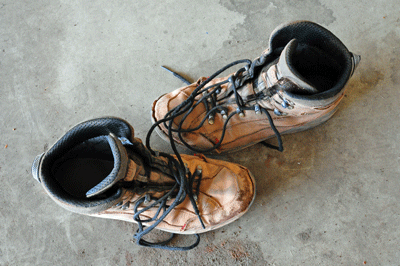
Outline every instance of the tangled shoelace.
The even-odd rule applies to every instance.
[[[220,69],[208,78],[197,87],[184,102],[172,109],[160,120],[154,123],[150,131],[153,131],[156,126],[163,124],[168,130],[168,135],[172,146],[176,146],[173,143],[172,133],[176,133],[180,141],[189,149],[198,153],[207,153],[219,148],[223,141],[229,121],[236,113],[240,116],[244,115],[243,110],[252,110],[258,113],[262,113],[266,115],[270,125],[278,141],[278,146],[273,145],[266,143],[262,143],[265,145],[276,150],[283,151],[283,147],[281,137],[279,132],[274,125],[273,120],[267,109],[257,104],[251,105],[250,102],[263,99],[265,96],[261,91],[245,101],[238,92],[246,82],[253,79],[256,67],[262,66],[271,54],[267,54],[253,61],[246,59],[233,62]],[[201,128],[207,119],[211,125],[214,123],[214,117],[218,112],[225,120],[221,135],[218,139],[217,143],[210,148],[202,150],[189,145],[182,137],[182,133],[192,132]],[[197,126],[189,129],[183,129],[182,127],[189,114],[200,104],[204,104],[206,109],[206,114]],[[218,94],[221,92],[221,85],[230,83],[230,88],[226,95],[218,101],[222,101],[234,95],[235,102],[238,107],[234,112],[228,114],[226,108],[218,104],[217,99]],[[224,81],[205,87],[206,85],[224,71],[234,66],[243,63],[247,64]],[[189,85],[191,83],[178,74],[164,67],[162,67]],[[176,129],[172,128],[172,121],[177,117],[183,115]],[[194,99],[199,95],[203,96],[198,100]],[[272,110],[276,113],[277,110]]]
[[[171,233],[171,236],[166,240],[159,242],[151,242],[143,239],[143,237],[149,233],[161,223],[164,219],[176,206],[180,204],[188,197],[198,218],[203,229],[205,228],[204,224],[202,220],[196,203],[196,199],[199,193],[202,171],[201,169],[196,169],[192,174],[188,169],[183,162],[179,154],[177,155],[178,160],[168,154],[160,152],[158,153],[149,148],[153,155],[165,157],[168,159],[168,167],[176,182],[172,188],[160,198],[151,197],[149,194],[137,200],[134,206],[134,214],[133,218],[137,223],[139,227],[133,237],[138,245],[149,247],[171,250],[189,250],[197,246],[200,241],[200,237],[197,233],[195,235],[197,239],[192,245],[181,247],[167,246],[176,234]],[[152,218],[145,219],[141,219],[139,215],[152,208],[157,208],[156,212]],[[124,145],[133,145],[126,138],[123,142]],[[167,202],[173,198],[176,199],[168,206]],[[196,188],[192,187],[195,181],[197,182]],[[150,225],[145,227],[144,223],[153,223]],[[143,203],[148,205],[142,208]],[[192,193],[194,189],[196,193]],[[150,135],[148,135],[147,140]]]
[[[283,152],[283,149],[281,137],[273,122],[272,118],[267,109],[262,107],[257,104],[252,106],[247,104],[253,100],[260,99],[265,96],[260,93],[249,101],[245,101],[240,95],[238,91],[244,83],[252,79],[254,75],[255,68],[263,65],[272,54],[266,54],[253,61],[247,59],[235,61],[227,65],[216,72],[199,85],[186,100],[166,114],[164,118],[154,123],[148,132],[146,138],[146,147],[151,151],[153,155],[167,157],[169,168],[175,179],[176,183],[172,189],[159,199],[153,198],[147,199],[144,197],[137,201],[134,208],[134,219],[140,227],[134,237],[139,245],[170,250],[188,250],[197,246],[200,241],[200,236],[195,234],[197,239],[192,245],[184,247],[173,247],[168,245],[175,235],[173,234],[165,241],[154,243],[142,239],[143,236],[147,234],[152,230],[178,205],[183,202],[186,197],[188,197],[203,228],[205,227],[200,215],[193,192],[193,183],[195,179],[196,172],[193,174],[188,171],[176,147],[173,137],[173,133],[177,133],[180,140],[185,146],[195,152],[204,153],[217,149],[223,141],[225,134],[227,125],[229,121],[234,115],[243,113],[244,110],[252,110],[265,114],[278,140],[278,146],[265,143],[263,144],[269,147]],[[219,141],[211,148],[204,150],[197,149],[189,145],[182,137],[182,133],[195,131],[202,127],[204,123],[207,119],[212,120],[218,112],[226,118]],[[168,154],[164,153],[156,153],[150,146],[150,138],[154,130],[162,122],[168,130],[168,136],[175,158]],[[228,82],[232,85],[230,91],[226,97],[228,97],[233,93],[235,97],[235,101],[238,107],[234,112],[227,114],[226,109],[217,103],[216,97],[220,91],[220,86]],[[204,103],[206,107],[207,113],[198,126],[190,129],[183,129],[182,126],[185,120],[198,104]],[[208,87],[205,87],[210,81],[226,70],[234,66],[243,63],[247,63],[245,67],[241,68],[226,80]],[[153,218],[142,220],[139,215],[151,208],[158,206],[159,206],[157,211]],[[167,201],[178,187],[179,190],[173,203],[167,207]],[[173,121],[176,117],[184,115],[176,130],[173,127]],[[189,85],[191,83],[178,74],[164,67],[176,77],[180,79]],[[139,207],[146,201],[154,200],[153,203],[139,210]],[[200,94],[204,95],[195,104],[195,98]],[[148,223],[155,222],[146,228],[142,223]],[[199,179],[197,186],[196,195],[199,191],[200,180]],[[210,103],[211,109],[207,104]]]

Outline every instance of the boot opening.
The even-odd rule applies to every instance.
[[[342,75],[342,68],[335,58],[330,55],[324,51],[321,50],[316,47],[312,47],[305,44],[299,44],[292,58],[292,67],[310,84],[318,90],[318,92],[323,92],[328,90],[335,86],[336,83],[338,82]]]
[[[86,192],[98,184],[110,174],[114,167],[114,162],[112,152],[109,146],[103,141],[97,141],[96,139],[92,139],[81,144],[66,154],[55,162],[52,169],[53,176],[65,192],[76,198],[86,199]],[[107,191],[107,193],[115,193],[115,191]],[[97,197],[104,197],[107,195],[98,195]]]

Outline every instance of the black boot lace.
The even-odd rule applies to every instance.
[[[147,145],[147,147],[154,156],[161,156],[168,159],[168,167],[176,182],[162,197],[158,198],[153,197],[147,194],[135,202],[134,209],[134,216],[133,218],[137,223],[139,227],[137,231],[133,236],[137,244],[142,246],[172,250],[188,250],[192,249],[198,245],[200,241],[200,237],[199,234],[195,234],[197,240],[192,245],[181,247],[170,246],[168,245],[175,236],[172,232],[170,236],[167,240],[159,242],[151,242],[143,239],[143,237],[149,233],[161,223],[164,219],[176,206],[180,204],[188,197],[199,220],[204,230],[205,226],[201,218],[199,210],[196,202],[199,192],[202,175],[202,169],[198,167],[192,174],[183,162],[179,153],[175,152],[177,159],[168,154],[154,151]],[[156,212],[152,218],[142,219],[139,215],[152,208],[157,208]],[[130,141],[125,138],[121,140],[123,144],[128,146],[133,145]],[[146,139],[146,143],[148,143],[151,132],[149,132]],[[175,199],[169,206],[168,203],[173,198]],[[148,226],[143,225],[150,223],[152,224]],[[198,184],[194,187],[195,182]]]
[[[283,147],[281,137],[273,122],[273,120],[267,109],[260,106],[256,101],[265,98],[264,92],[260,92],[245,99],[238,92],[246,82],[251,82],[260,67],[264,65],[272,55],[266,54],[253,61],[246,59],[233,62],[227,65],[216,72],[199,85],[184,102],[169,111],[164,118],[154,123],[149,132],[153,132],[154,128],[162,123],[168,129],[168,133],[171,143],[173,142],[172,133],[176,133],[179,139],[186,147],[195,152],[200,153],[207,153],[219,148],[223,141],[229,120],[235,115],[244,116],[244,110],[253,110],[258,114],[262,113],[266,115],[270,125],[278,141],[278,147],[267,143],[262,143],[265,145],[276,150],[283,151]],[[192,132],[200,129],[207,120],[209,124],[214,124],[214,118],[218,112],[225,120],[221,136],[217,140],[213,147],[204,150],[198,149],[188,144],[182,137],[182,133]],[[189,115],[198,104],[204,104],[206,109],[206,114],[200,123],[195,127],[188,129],[183,129],[182,126]],[[205,87],[213,79],[226,70],[236,65],[245,63],[245,66],[241,68],[224,81]],[[235,111],[228,114],[227,108],[222,105],[228,98],[232,98],[234,94],[234,100],[237,106]],[[221,91],[221,85],[229,83],[228,90],[223,97],[217,100],[217,96]],[[189,85],[190,82],[178,74],[165,67],[162,67]],[[183,116],[177,128],[172,128],[172,121],[179,116]],[[202,95],[199,100],[194,100],[198,95]],[[278,115],[277,110],[271,110]]]
[[[177,133],[182,143],[191,150],[200,153],[205,153],[217,149],[223,141],[227,125],[230,119],[236,114],[240,115],[245,110],[252,110],[265,114],[278,140],[278,146],[267,144],[266,145],[277,150],[282,151],[283,149],[281,137],[273,122],[272,118],[267,109],[262,107],[257,104],[251,106],[249,103],[254,100],[260,99],[265,96],[260,93],[253,98],[243,99],[238,92],[245,83],[253,79],[256,68],[262,66],[269,58],[270,54],[267,54],[253,61],[247,60],[239,60],[227,65],[216,72],[199,85],[188,98],[178,106],[168,112],[164,118],[153,124],[146,136],[146,146],[154,156],[162,156],[168,159],[168,166],[176,181],[172,189],[160,198],[143,197],[137,201],[134,207],[134,220],[138,223],[139,227],[137,232],[134,237],[139,245],[170,250],[189,250],[197,246],[200,241],[200,236],[195,234],[197,239],[192,245],[183,247],[176,247],[168,245],[173,238],[175,234],[172,234],[167,240],[155,243],[144,240],[143,237],[156,227],[175,207],[181,203],[188,197],[203,228],[205,227],[198,209],[195,198],[198,196],[201,177],[201,170],[196,170],[193,174],[188,171],[176,147],[173,137],[173,133]],[[199,129],[207,119],[211,122],[218,112],[226,119],[219,142],[209,149],[203,150],[197,149],[191,146],[183,140],[182,133],[195,131]],[[168,154],[152,150],[150,146],[150,141],[151,135],[156,127],[162,123],[168,128],[168,136],[175,158]],[[182,129],[182,125],[188,116],[198,104],[205,104],[207,112],[206,115],[197,127],[189,129]],[[222,100],[226,99],[234,94],[237,110],[228,114],[226,108],[217,103],[217,96],[220,92],[220,86],[229,82],[231,85],[229,91]],[[243,63],[247,64],[227,79],[227,80],[211,86],[204,87],[213,79],[226,70],[234,66]],[[140,215],[147,210],[158,206],[156,214],[151,219],[141,219]],[[177,129],[173,129],[173,120],[177,117],[183,115],[183,118],[179,124]],[[167,70],[189,85],[191,83],[178,74],[164,67]],[[199,178],[195,192],[193,194],[193,185],[197,175]],[[167,201],[172,197],[176,198],[171,205],[167,206]],[[152,201],[151,204],[139,209],[142,204]],[[196,103],[195,98],[199,95],[203,95]],[[146,227],[143,223],[152,223],[152,225]]]

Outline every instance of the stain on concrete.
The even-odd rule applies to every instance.
[[[126,262],[126,266],[131,266],[135,261],[133,255],[127,251],[126,252],[125,256]]]
[[[355,102],[359,102],[361,98],[359,97],[365,98],[368,94],[372,92],[376,95],[375,89],[378,85],[380,81],[384,80],[385,76],[385,68],[379,68],[379,64],[375,66],[361,67],[357,69],[354,77],[350,81],[348,85],[347,84],[345,99],[341,102],[343,102],[342,106],[337,113],[341,113],[341,109],[346,109],[348,105],[352,105]],[[365,105],[367,103],[364,101]]]
[[[312,229],[310,228],[298,234],[297,237],[299,239],[304,243],[308,242],[311,238],[312,233]]]
[[[353,184],[352,185],[350,189],[351,192],[353,197],[358,199],[359,198],[362,196],[363,183],[360,181],[358,181]]]
[[[115,254],[111,259],[113,263],[116,263],[113,265],[120,265],[121,263],[121,254],[124,252],[120,249],[122,248],[118,248],[115,253]]]
[[[261,36],[265,35],[263,23],[267,17],[269,21],[285,22],[289,20],[295,20],[304,19],[314,21],[328,26],[337,20],[333,15],[333,11],[317,0],[295,1],[297,0],[283,1],[276,0],[272,1],[250,1],[252,2],[237,0],[223,0],[219,2],[230,10],[246,15],[245,23],[242,26],[249,32],[249,36],[259,36],[257,35],[250,35],[256,30]],[[309,12],[309,10],[313,10],[313,12]]]
[[[338,255],[338,254],[331,250],[330,250],[328,251],[327,251],[323,253],[322,252],[322,257],[328,259],[335,259],[339,257],[340,259],[340,255]]]
[[[84,257],[86,254],[86,250],[84,249],[80,249],[79,251],[78,249],[78,254],[80,257]]]
[[[360,72],[361,77],[360,78],[360,82],[363,83],[364,90],[370,90],[376,87],[379,81],[383,80],[384,76],[384,74],[382,71],[375,69],[365,69],[367,70],[362,70],[361,74]]]
[[[259,244],[251,241],[232,238],[215,241],[204,241],[197,249],[186,252],[174,252],[173,257],[171,251],[162,250],[148,249],[144,252],[140,252],[137,256],[135,262],[136,264],[149,265],[182,265],[189,262],[192,265],[269,265],[262,255],[261,249]]]
[[[271,32],[275,27],[282,23],[295,20],[311,20],[323,25],[328,26],[336,21],[332,10],[327,7],[318,0],[295,1],[297,0],[283,1],[276,0],[272,1],[256,1],[226,0],[221,0],[220,3],[228,9],[244,15],[246,20],[235,29],[231,31],[231,38],[225,42],[224,47],[235,46],[245,48],[247,42],[255,42],[264,44],[264,47],[259,48],[260,53],[264,50]],[[313,13],[308,11],[313,9]],[[270,21],[274,22],[272,25]]]
[[[202,60],[194,69],[202,71],[209,71],[209,73],[201,73],[202,76],[208,76],[225,65],[235,60],[247,58],[254,58],[260,55],[268,46],[268,40],[271,33],[278,25],[291,21],[300,20],[310,20],[318,23],[324,26],[328,26],[336,21],[333,11],[318,0],[294,1],[296,0],[284,1],[275,0],[273,1],[254,1],[230,0],[221,0],[219,4],[231,12],[229,15],[233,20],[239,17],[244,17],[244,21],[231,28],[229,34],[225,39],[220,49],[214,53],[213,57]],[[308,11],[313,9],[313,13]]]

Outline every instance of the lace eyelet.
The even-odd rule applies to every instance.
[[[214,116],[210,114],[208,119],[208,123],[211,125],[215,124],[214,123]]]
[[[196,169],[197,173],[200,174],[202,173],[202,166],[198,165]]]
[[[129,208],[130,204],[129,200],[128,202],[127,202],[120,208],[123,210],[125,210]]]
[[[282,111],[281,113],[276,107],[274,110],[274,114],[278,116],[281,116],[282,115]]]
[[[146,194],[145,196],[144,203],[147,204],[150,202],[150,198],[151,199],[149,194]]]
[[[236,110],[237,114],[238,112],[239,117],[244,117],[245,115],[243,111],[238,107]]]
[[[227,114],[225,110],[221,110],[220,114],[221,114],[223,119],[226,120],[228,118]]]

